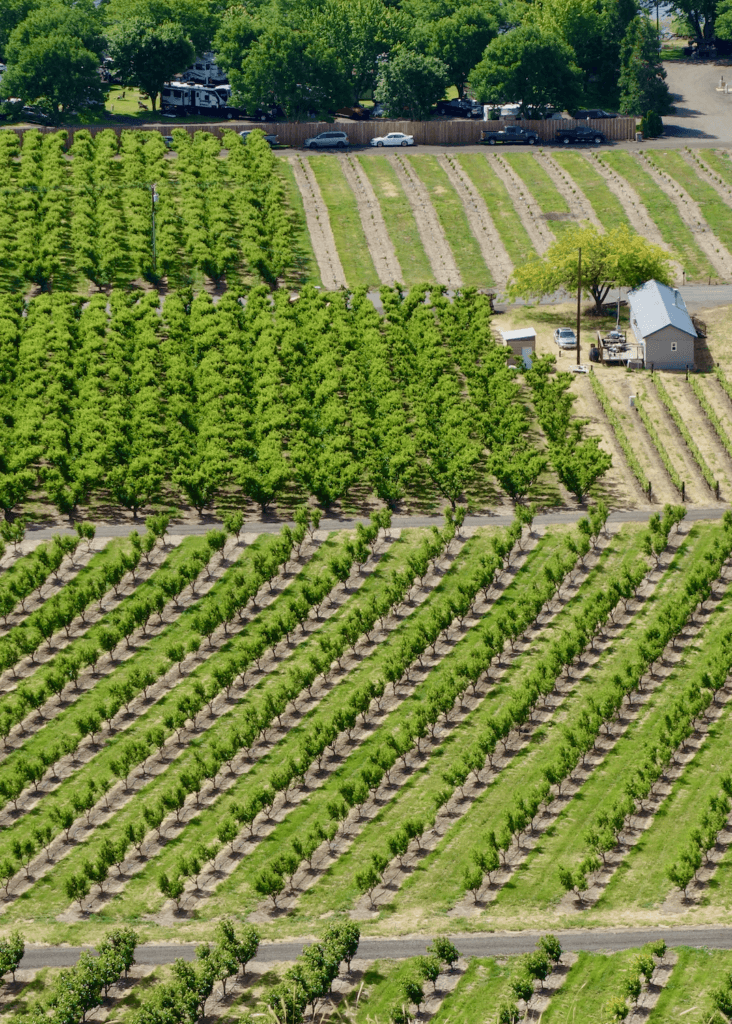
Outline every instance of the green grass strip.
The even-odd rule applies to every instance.
[[[675,204],[665,194],[652,178],[629,153],[618,150],[611,152],[603,152],[601,159],[633,187],[646,207],[651,218],[656,224],[665,242],[677,253],[685,268],[687,280],[701,280],[716,276],[716,272],[697,244],[691,231],[683,221]]]
[[[561,864],[574,868],[587,852],[583,833],[599,811],[608,808],[623,795],[626,782],[658,740],[666,725],[664,717],[692,677],[699,678],[710,662],[706,652],[689,645],[676,668],[649,697],[641,714],[636,717],[552,825],[541,837],[511,882],[501,890],[492,906],[502,916],[523,912],[546,912],[559,903],[564,891],[559,881],[557,866]],[[629,851],[593,909],[598,915],[610,907],[627,907],[626,876],[635,853]],[[698,641],[712,644],[727,631],[730,602],[726,602],[716,608],[711,621],[704,628]],[[655,873],[653,887],[665,896],[672,886],[663,880],[668,861],[661,851],[658,867],[661,878]],[[670,830],[679,830],[679,819],[662,820],[658,830],[668,835]],[[602,680],[593,680],[594,695],[602,700],[601,685],[609,678],[603,671]],[[724,748],[722,743],[717,751],[717,760]],[[648,832],[654,832],[655,819]],[[642,886],[642,882],[636,885],[635,892]]]
[[[110,774],[109,762],[117,756],[120,746],[132,740],[141,740],[149,729],[163,726],[165,716],[182,696],[191,692],[197,681],[208,679],[214,666],[229,655],[232,649],[241,644],[260,628],[261,624],[280,614],[281,605],[301,589],[304,581],[320,572],[330,557],[341,552],[337,538],[342,540],[344,535],[335,535],[319,547],[306,567],[277,595],[276,599],[248,622],[243,630],[186,676],[156,702],[148,706],[129,727],[108,738],[97,754],[50,793],[13,827],[11,836],[0,834],[0,857],[7,855],[10,838],[24,838],[36,824],[49,821],[52,806],[62,805],[71,798],[70,790],[85,788],[90,779],[98,780]],[[122,671],[159,669],[168,662],[163,652],[172,642],[185,642],[193,635],[191,621],[201,607],[199,601],[183,612],[179,619],[121,666]],[[222,730],[226,730],[242,704],[241,700],[228,714],[221,716],[202,735],[193,740],[167,771],[157,776],[132,799],[145,801],[156,786],[166,783],[172,776],[185,768],[193,747],[205,753],[205,748]],[[260,702],[268,675],[243,695],[242,701]],[[94,687],[87,695],[95,700],[105,695],[118,676],[111,676],[104,680],[105,686]],[[277,538],[269,534],[268,543],[273,543]],[[249,545],[244,553],[251,552],[254,545]],[[76,706],[68,710],[77,715]],[[118,812],[124,814],[129,804]],[[235,564],[241,568],[242,560]],[[252,693],[257,695],[253,698],[247,696]],[[202,640],[204,653],[206,641]],[[217,583],[223,584],[226,577]]]
[[[497,1020],[497,1009],[501,1002],[509,997],[509,981],[515,969],[516,958],[503,959],[499,961],[492,958],[472,958],[468,967],[455,988],[442,1002],[436,1014],[432,1019],[432,1024],[483,1024]]]
[[[401,785],[397,794],[362,831],[346,854],[330,867],[320,882],[302,896],[302,915],[315,920],[329,908],[344,909],[358,900],[358,894],[354,882],[355,874],[368,865],[373,852],[385,852],[387,836],[409,818],[424,817],[434,813],[436,795],[444,786],[442,773],[461,760],[464,753],[484,732],[486,726],[508,707],[517,688],[526,679],[545,655],[548,645],[571,626],[572,620],[594,604],[598,592],[604,589],[607,579],[619,572],[622,564],[634,560],[640,552],[642,530],[633,530],[612,540],[576,594],[525,651],[515,657],[498,682],[480,703],[434,750],[424,766]],[[434,680],[438,674],[449,675],[456,657],[461,658],[468,652],[466,636],[429,676]],[[534,564],[525,566],[524,593],[534,585],[546,562],[536,560]],[[487,626],[507,612],[500,598],[487,617]],[[534,744],[548,743],[551,726],[538,730]],[[481,628],[471,630],[474,642],[480,640]],[[521,593],[512,594],[509,587],[505,596],[521,601]]]
[[[683,418],[680,414],[668,392],[657,374],[652,373],[650,379],[656,390],[661,401],[668,411],[682,436],[690,452],[709,487],[719,496],[719,486],[712,471],[693,438]]]
[[[719,530],[706,526],[699,529],[694,526],[672,561],[661,586],[634,616],[628,626],[604,653],[600,662],[586,673],[569,699],[564,702],[562,715],[536,730],[529,745],[513,757],[510,763],[475,801],[469,811],[459,819],[434,849],[421,860],[419,867],[405,882],[395,904],[400,914],[413,914],[417,907],[431,906],[435,912],[448,912],[464,894],[463,879],[465,868],[471,864],[471,851],[481,843],[486,830],[500,828],[506,810],[513,808],[517,793],[527,792],[542,779],[545,765],[554,763],[556,751],[564,742],[565,730],[577,722],[591,697],[599,703],[614,689],[613,676],[635,662],[635,647],[646,629],[662,615],[666,606],[675,602],[677,589],[689,565],[711,548]],[[531,892],[531,906],[534,911],[537,902],[549,904],[561,894],[558,879],[551,869],[552,860],[537,856],[547,845],[543,836],[537,850],[491,905],[491,916],[495,917],[500,909],[509,920],[516,911],[512,904],[517,901],[524,910],[526,901],[526,876],[532,864],[536,867],[538,894]],[[588,813],[584,800],[571,801],[562,816]],[[581,831],[573,838],[581,845]],[[460,923],[469,928],[470,918]]]
[[[646,1019],[649,1024],[669,1024],[676,1021],[692,1024],[722,1023],[723,1017],[713,1015],[712,992],[724,986],[732,969],[732,951],[682,947],[677,950],[678,959],[670,977],[660,994],[658,1001]]]
[[[570,212],[567,203],[559,192],[546,171],[532,154],[524,153],[504,153],[504,158],[510,165],[513,171],[519,176],[550,224],[551,230],[558,236],[564,231],[573,229],[577,225],[573,219],[554,219],[547,215],[556,214],[569,216]]]
[[[536,259],[537,254],[521,221],[517,214],[505,185],[491,167],[485,153],[460,154],[456,161],[468,176],[483,199],[494,222],[506,249],[515,266],[532,259]]]
[[[464,284],[469,287],[484,287],[494,283],[489,269],[483,259],[478,243],[470,229],[463,204],[442,167],[434,156],[421,154],[417,155],[411,154],[407,158],[412,168],[427,190],[451,249]]]
[[[288,160],[279,158],[275,164],[277,172],[282,178],[291,215],[291,232],[292,248],[296,264],[285,273],[287,283],[300,286],[308,284],[322,286],[322,280],[307,226],[304,205],[300,192],[297,186],[293,170]]]
[[[720,184],[732,185],[732,162],[727,154],[724,150],[719,151],[703,149],[705,150],[693,151],[694,159],[700,159],[717,178]]]
[[[76,721],[108,698],[113,687],[123,681],[133,669],[159,671],[170,664],[164,651],[173,643],[180,642],[184,645],[193,635],[191,620],[204,606],[216,603],[229,584],[229,576],[235,570],[249,568],[255,555],[273,544],[277,538],[271,535],[263,543],[260,536],[241,551],[240,556],[207,593],[165,627],[162,631],[139,646],[131,657],[117,663],[117,667],[99,678],[93,687],[80,693],[76,700],[39,728],[15,751],[7,757],[0,767],[0,775],[12,771],[19,756],[32,760],[40,755],[41,749],[48,749],[65,737],[76,732]],[[144,587],[151,589],[156,586],[157,572],[167,572],[194,550],[201,545],[202,538],[187,538],[171,554],[162,566],[129,597],[146,593]],[[115,742],[132,737],[136,727],[132,725],[127,729],[118,731],[107,742]],[[77,776],[68,776],[60,788],[75,784],[72,779]],[[124,609],[124,601],[117,608]],[[83,639],[90,639],[88,633]]]
[[[128,886],[128,898],[162,904],[163,898],[145,891],[152,873],[154,882],[160,870],[168,870],[191,842],[208,842],[215,838],[221,819],[227,815],[231,802],[241,800],[253,787],[267,782],[271,771],[289,756],[297,756],[303,732],[318,719],[329,720],[336,709],[345,705],[354,689],[363,682],[376,676],[391,650],[398,646],[407,635],[419,630],[421,621],[430,614],[435,601],[443,603],[456,593],[464,572],[468,571],[486,550],[489,535],[482,533],[467,542],[444,578],[427,599],[367,658],[343,679],[263,758],[218,800],[199,815],[194,829],[184,830]],[[286,817],[218,888],[215,894],[198,912],[199,919],[218,915],[233,897],[239,907],[257,905],[262,898],[252,890],[253,876],[282,849],[282,844],[307,827],[316,816],[327,821],[326,805],[346,778],[354,777],[368,760],[369,756],[414,708],[414,694],[404,700],[381,722],[378,730],[348,756],[346,763],[304,801],[293,807]],[[420,692],[424,685],[423,681],[415,689]]]
[[[635,406],[642,422],[674,486],[683,498],[685,491],[685,487],[668,454],[666,446],[663,444],[653,423],[638,395],[636,395]]]
[[[707,809],[709,797],[720,794],[719,782],[729,751],[732,705],[728,705],[721,718],[712,725],[701,748],[691,761],[684,766],[683,773],[655,815],[649,828],[644,831],[638,843],[630,849],[620,870],[616,872],[603,892],[598,908],[604,910],[637,908],[641,912],[652,907],[658,908],[674,889],[665,872],[689,846],[689,830],[699,825],[700,812]],[[715,649],[715,635],[706,636],[703,653],[706,664]],[[725,615],[729,616],[732,602],[726,600],[723,604]]]
[[[609,231],[620,226],[634,227],[628,219],[621,203],[609,188],[606,181],[594,168],[589,160],[579,153],[563,150],[552,154],[554,161],[565,170],[583,191],[605,229]]]
[[[617,440],[624,454],[629,467],[643,490],[648,493],[650,492],[650,484],[630,442],[623,428],[618,415],[613,407],[607,394],[597,375],[594,371],[589,374],[592,388],[606,415]]]
[[[690,385],[710,423],[718,437],[728,454],[732,457],[732,442],[717,414],[709,402],[705,394],[701,383],[694,376],[690,376],[689,381]]]
[[[378,199],[386,226],[402,271],[403,283],[408,288],[434,280],[431,265],[423,247],[415,219],[396,173],[382,153],[374,154],[361,154],[356,158],[370,182]]]
[[[713,187],[701,178],[677,152],[669,151],[647,151],[645,157],[660,173],[671,176],[689,195],[698,204],[709,227],[728,249],[732,248],[732,210]],[[700,164],[694,153],[689,151],[693,160]]]
[[[714,367],[714,372],[716,377],[728,398],[732,403],[732,383],[727,378],[721,366],[717,363]]]
[[[330,224],[349,288],[378,286],[380,281],[372,260],[358,211],[356,199],[343,173],[339,160],[327,154],[309,158],[305,156],[319,185],[329,214]]]
[[[614,997],[624,998],[623,984],[625,977],[630,975],[631,966],[639,951],[631,949],[609,955],[581,952],[562,986],[555,994],[541,1017],[542,1024],[598,1024],[607,1024],[610,1019],[607,1006]]]

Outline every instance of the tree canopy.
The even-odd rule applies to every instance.
[[[490,2],[462,2],[458,0],[404,0],[402,11],[406,17],[410,43],[417,51],[439,58],[447,67],[450,81],[462,96],[471,70],[480,61],[486,47],[497,34],[501,19],[498,6]]]
[[[479,100],[497,105],[511,102],[520,104],[522,113],[544,112],[547,107],[553,107],[560,110],[576,106],[581,97],[581,72],[576,64],[573,49],[559,36],[548,32],[533,24],[524,24],[494,39],[485,50],[484,57],[471,73],[469,81]]]
[[[647,17],[636,17],[630,24],[621,45],[620,108],[623,113],[639,116],[650,110],[660,115],[669,113],[671,109],[671,99],[666,81],[666,72],[660,60],[658,48],[658,33]]]
[[[400,47],[382,66],[374,99],[382,104],[389,115],[396,118],[406,117],[416,119],[425,118],[431,106],[441,98],[449,82],[449,75],[446,65],[439,58],[425,55]]]
[[[11,32],[5,52],[8,67],[2,82],[2,96],[20,96],[24,101],[38,104],[56,124],[66,112],[93,102],[102,102],[104,96],[98,71],[104,41],[98,17],[92,5],[85,0],[74,7],[57,2],[32,10]]]
[[[150,96],[153,110],[165,82],[189,66],[195,58],[195,49],[180,23],[165,21],[160,24],[135,16],[114,24],[109,31],[109,52],[124,83],[140,88]]]
[[[628,226],[621,226],[601,235],[592,225],[565,232],[548,250],[543,258],[534,260],[517,267],[509,287],[509,297],[530,299],[552,294],[561,289],[576,291],[578,280],[578,248],[582,249],[582,282],[584,294],[592,297],[599,312],[611,288],[615,286],[635,287],[652,278],[667,284],[671,283],[671,256],[658,246],[637,235]]]

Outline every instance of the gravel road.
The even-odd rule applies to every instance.
[[[566,951],[608,952],[638,947],[663,937],[668,946],[687,946],[720,949],[732,949],[732,927],[682,927],[677,928],[620,929],[616,930],[597,929],[557,932],[557,936]],[[494,956],[519,955],[533,950],[541,933],[526,931],[513,933],[451,936],[462,956]],[[370,961],[383,958],[407,958],[423,954],[431,939],[410,937],[394,939],[362,939],[359,948],[359,959]],[[74,964],[83,950],[91,947],[27,947],[21,968],[38,969],[42,967],[66,967]],[[196,944],[142,945],[136,950],[136,961],[140,964],[157,965],[170,963],[177,958],[191,960],[195,958]],[[303,942],[262,943],[255,963],[287,962],[294,960],[303,949]]]

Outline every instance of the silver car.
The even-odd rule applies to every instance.
[[[560,349],[571,349],[576,348],[577,342],[575,332],[569,328],[560,328],[554,331],[554,339]]]
[[[348,137],[344,132],[336,131],[328,131],[307,139],[304,142],[305,148],[333,148],[344,149],[349,146],[349,141]]]

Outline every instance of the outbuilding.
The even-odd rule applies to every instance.
[[[642,353],[645,368],[662,370],[682,370],[694,368],[694,350],[697,333],[679,290],[663,284],[655,280],[650,280],[628,294],[631,327]]]
[[[531,366],[531,361],[536,349],[536,333],[534,329],[530,327],[526,327],[520,329],[500,332],[500,343],[506,346],[512,350],[514,357],[521,357],[525,365]],[[509,365],[516,365],[515,360],[509,360]]]

